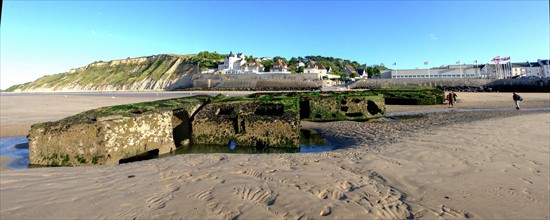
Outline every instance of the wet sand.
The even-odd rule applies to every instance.
[[[0,157],[0,165],[2,165],[14,160],[15,159],[11,157],[1,156]],[[0,171],[8,170],[9,169],[3,166],[0,166]]]
[[[546,219],[550,218],[550,111],[515,111],[510,93],[458,93],[458,102],[453,109],[512,109],[508,111],[484,112],[459,112],[450,110],[444,113],[399,118],[395,121],[376,120],[365,122],[335,122],[321,123],[303,122],[302,126],[319,132],[332,143],[343,149],[330,152],[299,154],[257,155],[219,154],[182,155],[126,164],[89,167],[42,168],[23,170],[0,171],[0,214],[3,219],[56,218],[89,219],[165,219],[172,218],[195,219],[312,219],[375,219],[403,219],[408,218],[431,219]],[[550,94],[525,94],[522,108],[550,107]],[[446,105],[431,106],[387,106],[388,113],[448,109]]]

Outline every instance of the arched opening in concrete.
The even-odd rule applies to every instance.
[[[189,116],[186,110],[180,109],[178,110],[174,110],[173,113],[172,121],[173,131],[173,138],[175,146],[178,147],[186,145],[188,145],[190,142],[192,131],[191,121]]]
[[[382,113],[382,110],[378,107],[376,103],[370,100],[368,100],[367,103],[367,112],[368,110],[369,114],[374,115],[381,113]]]

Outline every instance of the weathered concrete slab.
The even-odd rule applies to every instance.
[[[194,99],[175,99],[162,102],[152,102],[129,105],[123,105],[100,108],[81,113],[55,122],[48,122],[33,125],[29,133],[29,161],[31,165],[64,166],[75,166],[97,164],[117,164],[120,160],[153,151],[157,154],[167,153],[175,149],[173,130],[180,125],[178,116],[184,113],[191,116],[202,104],[202,100]]]
[[[300,97],[300,115],[302,120],[315,121],[355,120],[367,120],[373,118],[383,117],[385,114],[385,108],[383,95],[350,94],[346,93],[315,94],[309,93],[313,95],[304,95]]]
[[[373,118],[383,117],[385,114],[384,95],[368,91],[343,91],[341,92],[288,92],[266,93],[258,93],[252,94],[248,97],[255,98],[259,98],[268,96],[275,97],[295,97],[299,99],[300,120],[315,121],[355,120],[367,120]]]
[[[383,95],[370,92],[337,92],[327,93],[311,92],[303,93],[259,94],[253,97],[240,97],[228,98],[221,95],[215,97],[201,96],[99,108],[85,112],[54,122],[41,123],[32,126],[29,136],[29,157],[31,165],[62,166],[75,166],[97,164],[114,164],[129,161],[144,155],[156,155],[171,152],[177,147],[191,144],[204,145],[227,145],[232,141],[239,146],[267,146],[271,148],[299,148],[300,120],[321,121],[348,120],[365,120],[384,116],[385,112]]]
[[[265,143],[271,147],[299,147],[299,128],[300,128],[297,98],[284,98],[280,99],[274,98],[254,99],[238,98],[234,99],[222,100],[208,104],[197,113],[192,122],[192,140],[193,144],[204,144],[227,145],[232,141],[241,146],[255,146],[259,143]]]

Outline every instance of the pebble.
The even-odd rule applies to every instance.
[[[320,216],[326,216],[330,214],[331,214],[331,207],[329,206],[327,206],[320,212]]]

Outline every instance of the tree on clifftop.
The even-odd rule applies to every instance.
[[[222,62],[225,58],[226,55],[215,53],[217,52],[211,53],[207,51],[203,51],[187,59],[187,63],[188,62],[192,64],[197,64],[199,65],[201,70],[208,69],[216,69],[218,66],[219,62]]]
[[[269,72],[271,69],[274,63],[274,61],[270,59],[265,60],[261,61],[261,63],[264,67],[264,71],[267,72]]]

